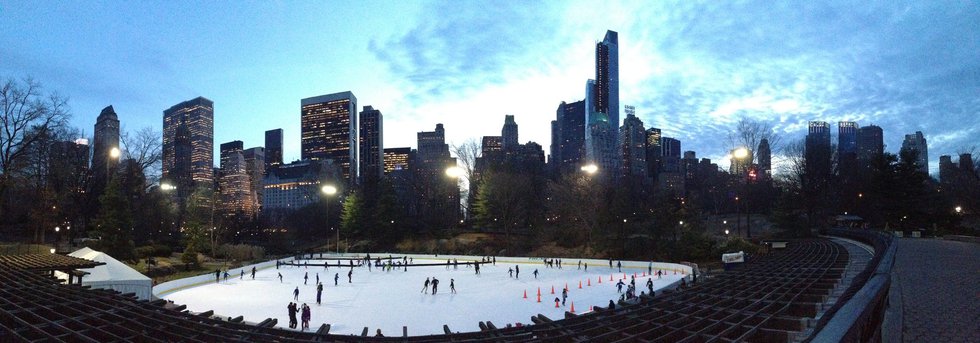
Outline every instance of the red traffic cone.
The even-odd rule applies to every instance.
[[[537,290],[537,294],[540,298],[541,293],[540,288],[539,286]]]
[[[523,298],[526,299],[527,299],[526,289],[524,292]]]
[[[555,303],[555,308],[559,308],[559,305],[560,301],[558,301],[557,297]]]
[[[568,289],[567,283],[566,281],[564,288],[565,291],[569,290]]]
[[[637,276],[638,275],[634,272],[633,278],[636,278]]]
[[[610,276],[609,281],[613,281],[613,277],[611,273]]]
[[[541,301],[541,297],[539,293],[537,296],[537,303],[540,303]]]
[[[581,281],[579,281],[579,285],[578,288],[581,289],[582,289],[582,285]]]
[[[571,304],[571,308],[570,312],[573,313],[575,313],[574,303],[572,300]]]
[[[625,272],[623,275],[623,279],[622,277],[623,280],[627,279],[627,276]]]
[[[591,279],[589,279],[591,278],[587,279],[587,286],[589,286],[590,288],[591,284]]]
[[[551,294],[555,294],[554,287],[552,284],[551,290]]]
[[[598,284],[602,284],[601,283],[602,278],[601,277],[597,278],[598,282],[597,280]]]

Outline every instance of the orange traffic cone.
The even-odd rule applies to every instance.
[[[623,280],[627,279],[627,276],[625,272],[623,275],[623,279],[622,277]]]
[[[634,272],[633,278],[636,278],[637,276],[638,275]]]
[[[582,285],[581,281],[579,281],[579,285],[578,288],[581,289],[582,289]]]
[[[587,279],[587,286],[589,286],[590,288],[591,284],[591,279],[589,279],[591,278]]]
[[[611,273],[610,276],[609,281],[613,281],[613,277]]]
[[[556,298],[555,304],[555,308],[559,308],[559,305],[560,301]]]
[[[526,290],[524,292],[523,298],[526,299],[527,299]]]
[[[537,290],[537,294],[540,298],[541,293],[540,288],[539,286]]]
[[[554,287],[552,284],[551,290],[551,294],[555,294]]]
[[[539,293],[537,296],[537,303],[540,303],[541,301],[541,297]]]
[[[602,284],[601,283],[602,278],[601,277],[597,278],[597,280],[598,284]]]
[[[646,272],[642,272],[641,277],[645,277],[646,276]]]
[[[571,305],[571,311],[569,312],[574,313],[575,313],[574,303],[572,300]]]

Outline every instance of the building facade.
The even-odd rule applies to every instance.
[[[552,131],[552,162],[555,166],[555,170],[562,174],[578,172],[583,163],[585,155],[585,100],[571,103],[562,102],[556,112],[556,119]]]
[[[906,134],[903,143],[902,150],[916,151],[916,158],[915,162],[917,168],[921,173],[929,174],[928,152],[927,142],[922,132],[918,131],[913,134]]]
[[[271,166],[283,164],[283,130],[281,129],[276,129],[265,131],[264,154],[265,152],[265,169],[270,169]]]
[[[641,120],[635,116],[635,108],[632,106],[625,106],[626,117],[623,122],[623,125],[620,131],[621,137],[619,138],[623,164],[622,173],[625,176],[632,177],[647,178],[646,141],[646,131]]]
[[[301,160],[321,160],[328,159],[339,165],[343,171],[344,179],[348,185],[355,183],[358,177],[358,144],[357,99],[350,91],[336,93],[301,99]]]
[[[111,156],[114,148],[117,154],[121,154],[120,145],[120,124],[117,115],[111,105],[103,109],[97,119],[94,129],[94,143],[92,155],[92,166],[93,184],[100,189],[106,185],[109,177],[118,165],[121,155]]]
[[[203,97],[198,97],[175,105],[164,111],[163,134],[163,163],[162,170],[164,179],[183,180],[190,180],[194,182],[214,183],[213,166],[214,161],[213,154],[213,102]],[[185,129],[186,138],[187,149],[178,149],[177,138],[180,127]],[[180,160],[190,163],[187,169],[177,167]]]
[[[384,173],[383,128],[383,117],[381,111],[375,109],[371,106],[365,106],[360,114],[360,145],[359,149],[360,153],[360,174],[362,180],[370,180],[373,182],[379,180]]]

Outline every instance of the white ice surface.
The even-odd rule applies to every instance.
[[[530,325],[530,317],[540,313],[552,319],[562,319],[574,302],[576,313],[587,312],[591,305],[606,306],[610,300],[620,298],[614,284],[627,273],[626,284],[635,271],[637,291],[646,291],[646,281],[650,276],[640,277],[647,269],[646,264],[632,268],[624,266],[622,273],[608,267],[608,263],[592,260],[587,272],[577,269],[577,259],[563,260],[563,269],[547,268],[540,263],[525,258],[506,262],[499,258],[496,265],[482,265],[480,275],[475,275],[473,267],[460,266],[456,269],[443,267],[409,267],[407,272],[403,269],[384,272],[376,268],[354,267],[352,284],[347,282],[347,268],[299,267],[286,266],[261,270],[253,281],[247,271],[244,280],[239,280],[239,269],[233,269],[228,280],[176,291],[163,297],[178,304],[185,304],[190,311],[199,312],[213,310],[215,314],[231,317],[243,316],[248,322],[258,322],[268,318],[278,318],[278,327],[288,328],[287,304],[293,300],[293,289],[300,287],[299,304],[307,303],[312,309],[311,330],[316,331],[322,323],[329,323],[333,334],[359,334],[365,326],[372,336],[379,327],[387,336],[401,336],[403,326],[408,326],[408,335],[442,334],[444,323],[454,332],[479,331],[478,321],[491,321],[498,327],[519,322]],[[440,281],[438,295],[420,293],[426,277],[437,277]],[[662,279],[652,276],[655,291],[683,277],[669,271]],[[556,309],[554,299],[561,296],[561,289],[567,284],[570,296],[565,306]],[[316,305],[316,274],[324,284],[322,305]],[[520,264],[520,279],[508,277],[508,269]],[[414,263],[445,262],[445,259],[427,259],[416,257]],[[457,294],[450,294],[450,279],[455,279]],[[309,272],[309,283],[303,285],[303,274]],[[339,273],[339,284],[334,287],[334,273]],[[283,274],[283,283],[278,282],[277,271]],[[539,287],[541,291],[541,303],[536,302]],[[536,269],[540,272],[536,280],[532,273]],[[528,299],[522,298],[526,290]],[[556,294],[550,294],[553,286]]]

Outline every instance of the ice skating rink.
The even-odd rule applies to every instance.
[[[637,293],[647,290],[646,281],[651,278],[657,290],[686,276],[669,269],[661,280],[655,276],[641,276],[648,271],[648,262],[623,262],[622,272],[608,266],[608,260],[581,260],[589,264],[588,271],[577,268],[579,259],[563,259],[562,269],[547,268],[539,258],[498,257],[496,265],[482,264],[479,276],[475,274],[473,266],[466,267],[462,262],[477,260],[481,257],[459,256],[406,255],[413,257],[415,263],[445,263],[447,258],[457,258],[460,263],[457,268],[441,266],[413,267],[384,271],[377,268],[353,267],[353,283],[347,281],[348,267],[323,269],[322,260],[311,261],[322,265],[315,267],[274,266],[258,270],[255,281],[251,279],[248,266],[243,280],[239,279],[240,269],[231,269],[229,279],[216,284],[212,277],[210,282],[162,294],[162,298],[186,305],[188,310],[195,312],[214,310],[215,314],[231,317],[244,316],[245,321],[258,322],[268,318],[278,318],[277,327],[288,328],[287,304],[293,300],[293,290],[299,286],[299,304],[307,303],[312,311],[310,329],[315,331],[324,323],[330,324],[333,334],[359,334],[367,326],[371,336],[379,327],[386,336],[401,336],[403,326],[408,326],[408,335],[442,334],[444,323],[454,332],[479,331],[478,321],[492,321],[498,328],[517,323],[530,324],[530,317],[539,313],[553,319],[561,319],[574,303],[576,313],[586,313],[592,305],[604,306],[620,297],[615,285],[626,273],[626,284],[635,273]],[[422,294],[423,284],[427,277],[440,279],[438,294]],[[556,309],[554,300],[566,285],[569,290],[566,304]],[[322,304],[316,305],[316,275],[324,285]],[[508,268],[520,267],[519,279],[508,276]],[[455,279],[456,295],[450,292],[450,279]],[[308,273],[309,280],[304,286],[303,273]],[[334,286],[334,275],[339,273],[338,285]],[[536,268],[539,274],[536,280],[533,273]],[[277,272],[284,276],[281,284]],[[654,263],[654,275],[659,266]],[[540,304],[537,295],[540,288]]]

